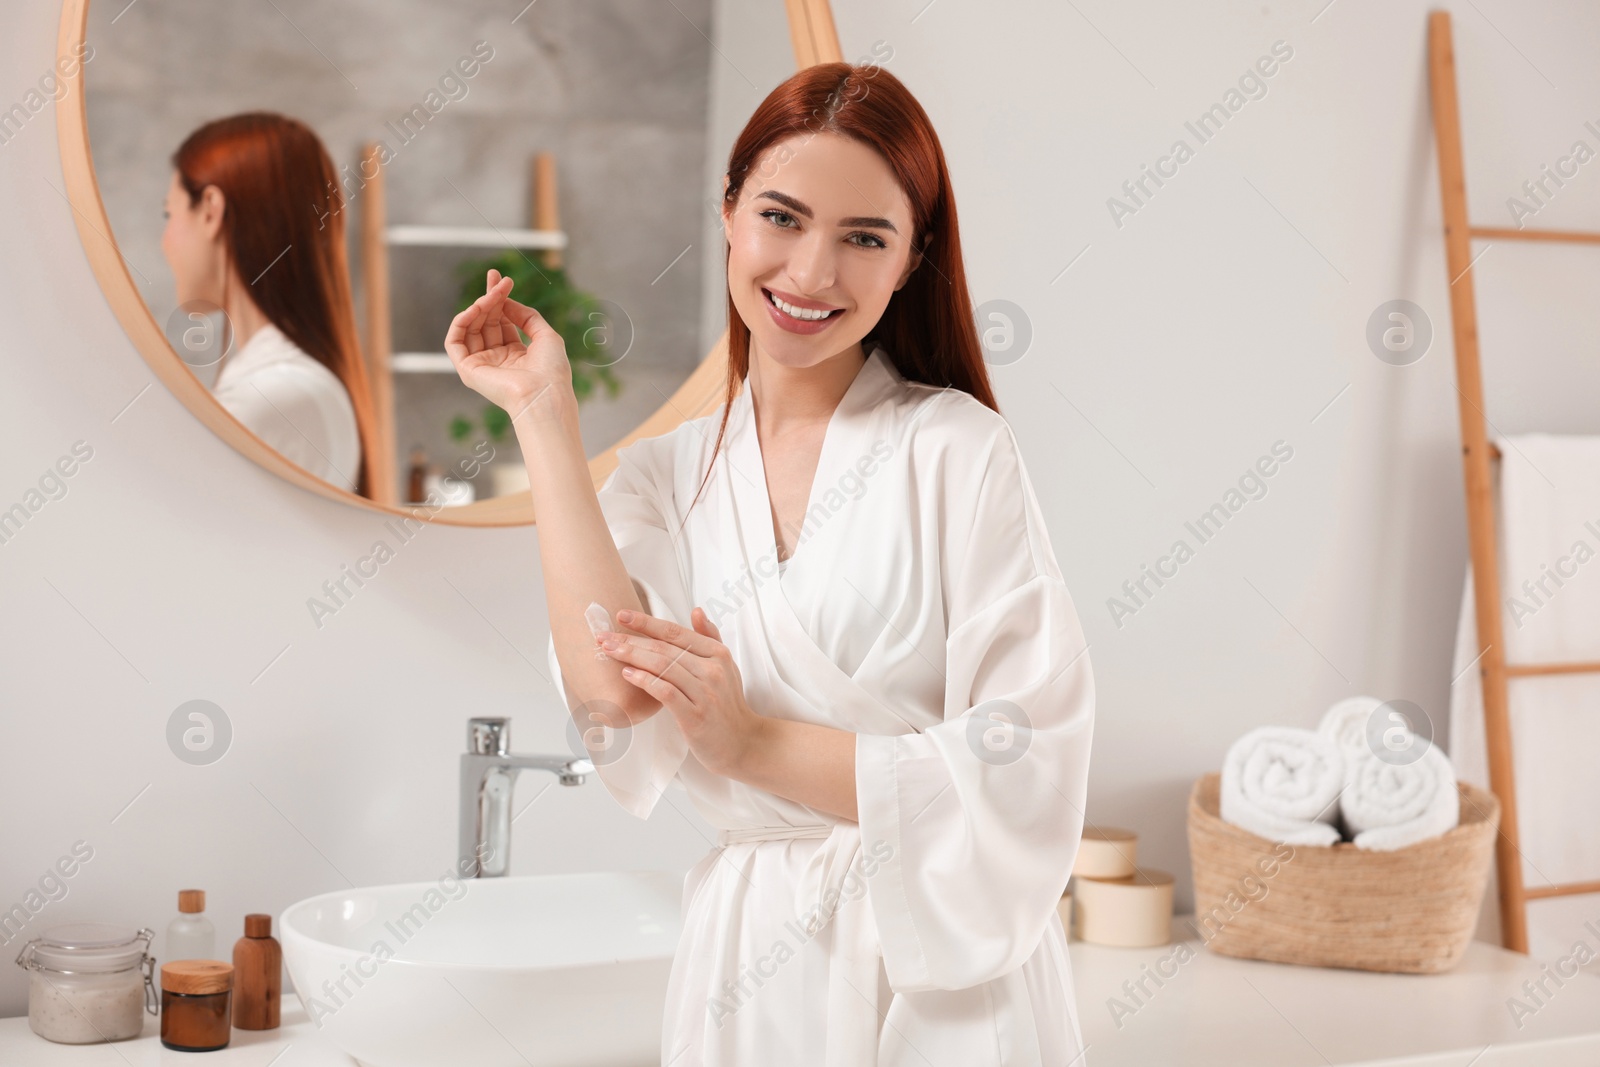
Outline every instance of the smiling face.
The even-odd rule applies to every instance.
[[[177,301],[181,305],[197,299],[219,305],[222,298],[221,279],[221,245],[222,195],[217,186],[207,186],[197,204],[191,205],[189,196],[174,170],[164,203],[166,223],[161,242],[162,251],[175,277]]]
[[[903,285],[922,258],[913,249],[911,206],[887,162],[872,147],[840,133],[798,134],[769,146],[746,180],[735,206],[723,208],[723,224],[729,244],[728,284],[735,308],[752,333],[752,346],[781,365],[810,367],[852,348],[878,323],[893,293]]]

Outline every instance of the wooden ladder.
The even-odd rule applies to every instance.
[[[1600,233],[1470,226],[1468,219],[1457,87],[1450,14],[1438,9],[1429,14],[1429,59],[1432,105],[1439,169],[1455,354],[1471,566],[1474,574],[1474,604],[1479,647],[1490,785],[1503,807],[1496,852],[1503,945],[1516,952],[1528,952],[1526,909],[1529,900],[1600,892],[1600,880],[1530,888],[1524,886],[1508,702],[1508,678],[1600,671],[1600,662],[1506,664],[1499,601],[1501,589],[1492,490],[1491,460],[1500,460],[1500,450],[1487,441],[1477,323],[1471,240],[1482,239],[1600,244]]]

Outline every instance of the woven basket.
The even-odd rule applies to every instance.
[[[1220,775],[1212,772],[1196,781],[1188,803],[1188,832],[1194,885],[1196,930],[1209,949],[1223,955],[1305,965],[1423,974],[1445,972],[1460,961],[1476,927],[1499,823],[1500,806],[1493,794],[1459,781],[1460,825],[1441,835],[1395,851],[1363,850],[1348,842],[1320,848],[1275,843],[1222,820],[1218,814]]]

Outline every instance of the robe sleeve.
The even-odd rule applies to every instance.
[[[596,494],[611,535],[647,614],[689,626],[692,608],[687,583],[674,539],[677,522],[672,504],[672,441],[668,438],[641,439],[617,452],[618,466]],[[605,787],[625,810],[640,818],[648,818],[663,791],[675,776],[690,749],[673,715],[664,709],[630,728],[617,757],[596,757],[596,772]],[[552,636],[546,653],[554,682],[565,707],[571,708]],[[604,605],[613,618],[619,605]]]
[[[1020,967],[1035,951],[1066,887],[1082,834],[1094,706],[1093,678],[1079,619],[1050,547],[1043,520],[1009,427],[1002,424],[982,456],[982,470],[949,489],[946,516],[970,516],[971,529],[949,532],[945,546],[949,627],[946,645],[944,720],[915,733],[856,736],[858,811],[864,853],[885,858],[867,881],[889,984],[899,992],[963,989],[998,978]],[[1008,728],[993,712],[1016,724]]]

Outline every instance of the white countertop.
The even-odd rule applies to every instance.
[[[1553,996],[1518,1028],[1506,1004],[1513,997],[1526,1000],[1522,982],[1541,977],[1541,961],[1475,940],[1453,970],[1439,975],[1408,975],[1298,966],[1229,958],[1209,952],[1184,916],[1173,923],[1174,944],[1154,949],[1122,949],[1071,941],[1070,948],[1079,1018],[1087,1051],[1077,1067],[1348,1067],[1593,1067],[1600,1062],[1600,978],[1580,972],[1558,988],[1549,981]],[[1114,1015],[1107,1002],[1114,996],[1134,1012]],[[1122,988],[1144,976],[1148,993]],[[1185,941],[1193,955],[1180,964],[1179,941]]]
[[[205,1054],[168,1050],[159,1041],[159,1018],[146,1014],[142,1037],[106,1044],[68,1045],[47,1041],[31,1031],[26,1016],[0,1019],[0,1065],[11,1067],[180,1067],[355,1067],[356,1062],[318,1034],[296,995],[284,991],[280,1008],[280,1027],[260,1032],[233,1028],[228,1047]]]
[[[1581,973],[1567,980],[1519,1030],[1506,1005],[1510,997],[1526,998],[1521,983],[1541,976],[1541,962],[1476,940],[1452,972],[1428,977],[1294,966],[1227,958],[1210,953],[1182,917],[1174,921],[1174,944],[1154,949],[1119,949],[1073,941],[1070,945],[1080,1022],[1089,1050],[1073,1067],[1465,1067],[1592,1067],[1600,1062],[1600,978]],[[229,1047],[198,1058],[160,1046],[157,1019],[147,1016],[143,1037],[110,1045],[61,1046],[33,1035],[25,1017],[0,1019],[0,1063],[8,1067],[191,1067],[355,1067],[355,1062],[320,1036],[293,993],[283,994],[281,1027],[268,1031],[233,1030]],[[1114,1019],[1107,1002],[1114,996],[1133,1012]],[[1123,986],[1143,977],[1150,996],[1136,990],[1137,1002]],[[1179,939],[1187,941],[1192,957],[1180,963]]]

